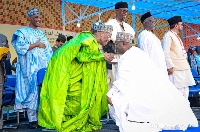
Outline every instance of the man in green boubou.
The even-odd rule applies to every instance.
[[[112,30],[112,26],[97,22],[92,25],[92,31],[86,31],[82,32],[76,36],[71,40],[65,44],[55,52],[49,63],[42,86],[40,97],[40,104],[38,116],[39,121],[39,125],[51,129],[55,129],[59,132],[82,131],[91,131],[101,129],[102,125],[100,121],[101,117],[108,112],[108,106],[106,96],[108,89],[107,82],[106,65],[106,61],[110,61],[113,60],[113,54],[103,53],[100,51],[99,44],[105,46],[110,40]]]

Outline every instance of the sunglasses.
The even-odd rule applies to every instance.
[[[120,11],[124,13],[128,13],[128,10],[126,9],[119,9]]]

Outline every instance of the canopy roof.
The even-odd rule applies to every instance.
[[[153,16],[157,18],[167,19],[173,16],[178,15],[182,17],[183,22],[191,23],[196,24],[200,24],[200,0],[124,0],[122,1],[126,1],[129,5],[129,12],[134,15],[139,14],[141,15],[149,11],[150,11]],[[103,9],[114,9],[114,6],[116,2],[120,2],[121,0],[64,0],[65,2],[69,2],[77,4],[80,4],[88,6],[88,5],[91,6],[97,7]],[[132,6],[133,8],[135,5],[135,10],[132,10]]]

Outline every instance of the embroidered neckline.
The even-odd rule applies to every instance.
[[[175,34],[179,41],[182,47],[183,47],[183,44],[180,38],[177,34],[178,33],[173,32],[175,31],[169,30],[174,34]]]

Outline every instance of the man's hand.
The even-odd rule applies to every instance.
[[[41,43],[40,39],[34,44],[37,44],[37,47],[42,48],[46,48],[46,45],[42,43]]]
[[[119,62],[111,62],[111,61],[107,63],[112,64],[114,65],[118,63]]]
[[[172,74],[174,70],[173,71],[173,67],[169,69],[168,70],[168,75],[171,75]]]
[[[111,53],[104,53],[104,58],[106,61],[110,61],[114,59],[114,55]]]
[[[108,103],[112,106],[113,106],[112,102],[110,97],[107,96]]]
[[[30,45],[28,50],[31,50],[37,47],[42,48],[46,48],[46,45],[41,42],[40,39],[35,43]]]
[[[5,53],[1,54],[1,61],[5,61],[7,57],[8,53]]]

